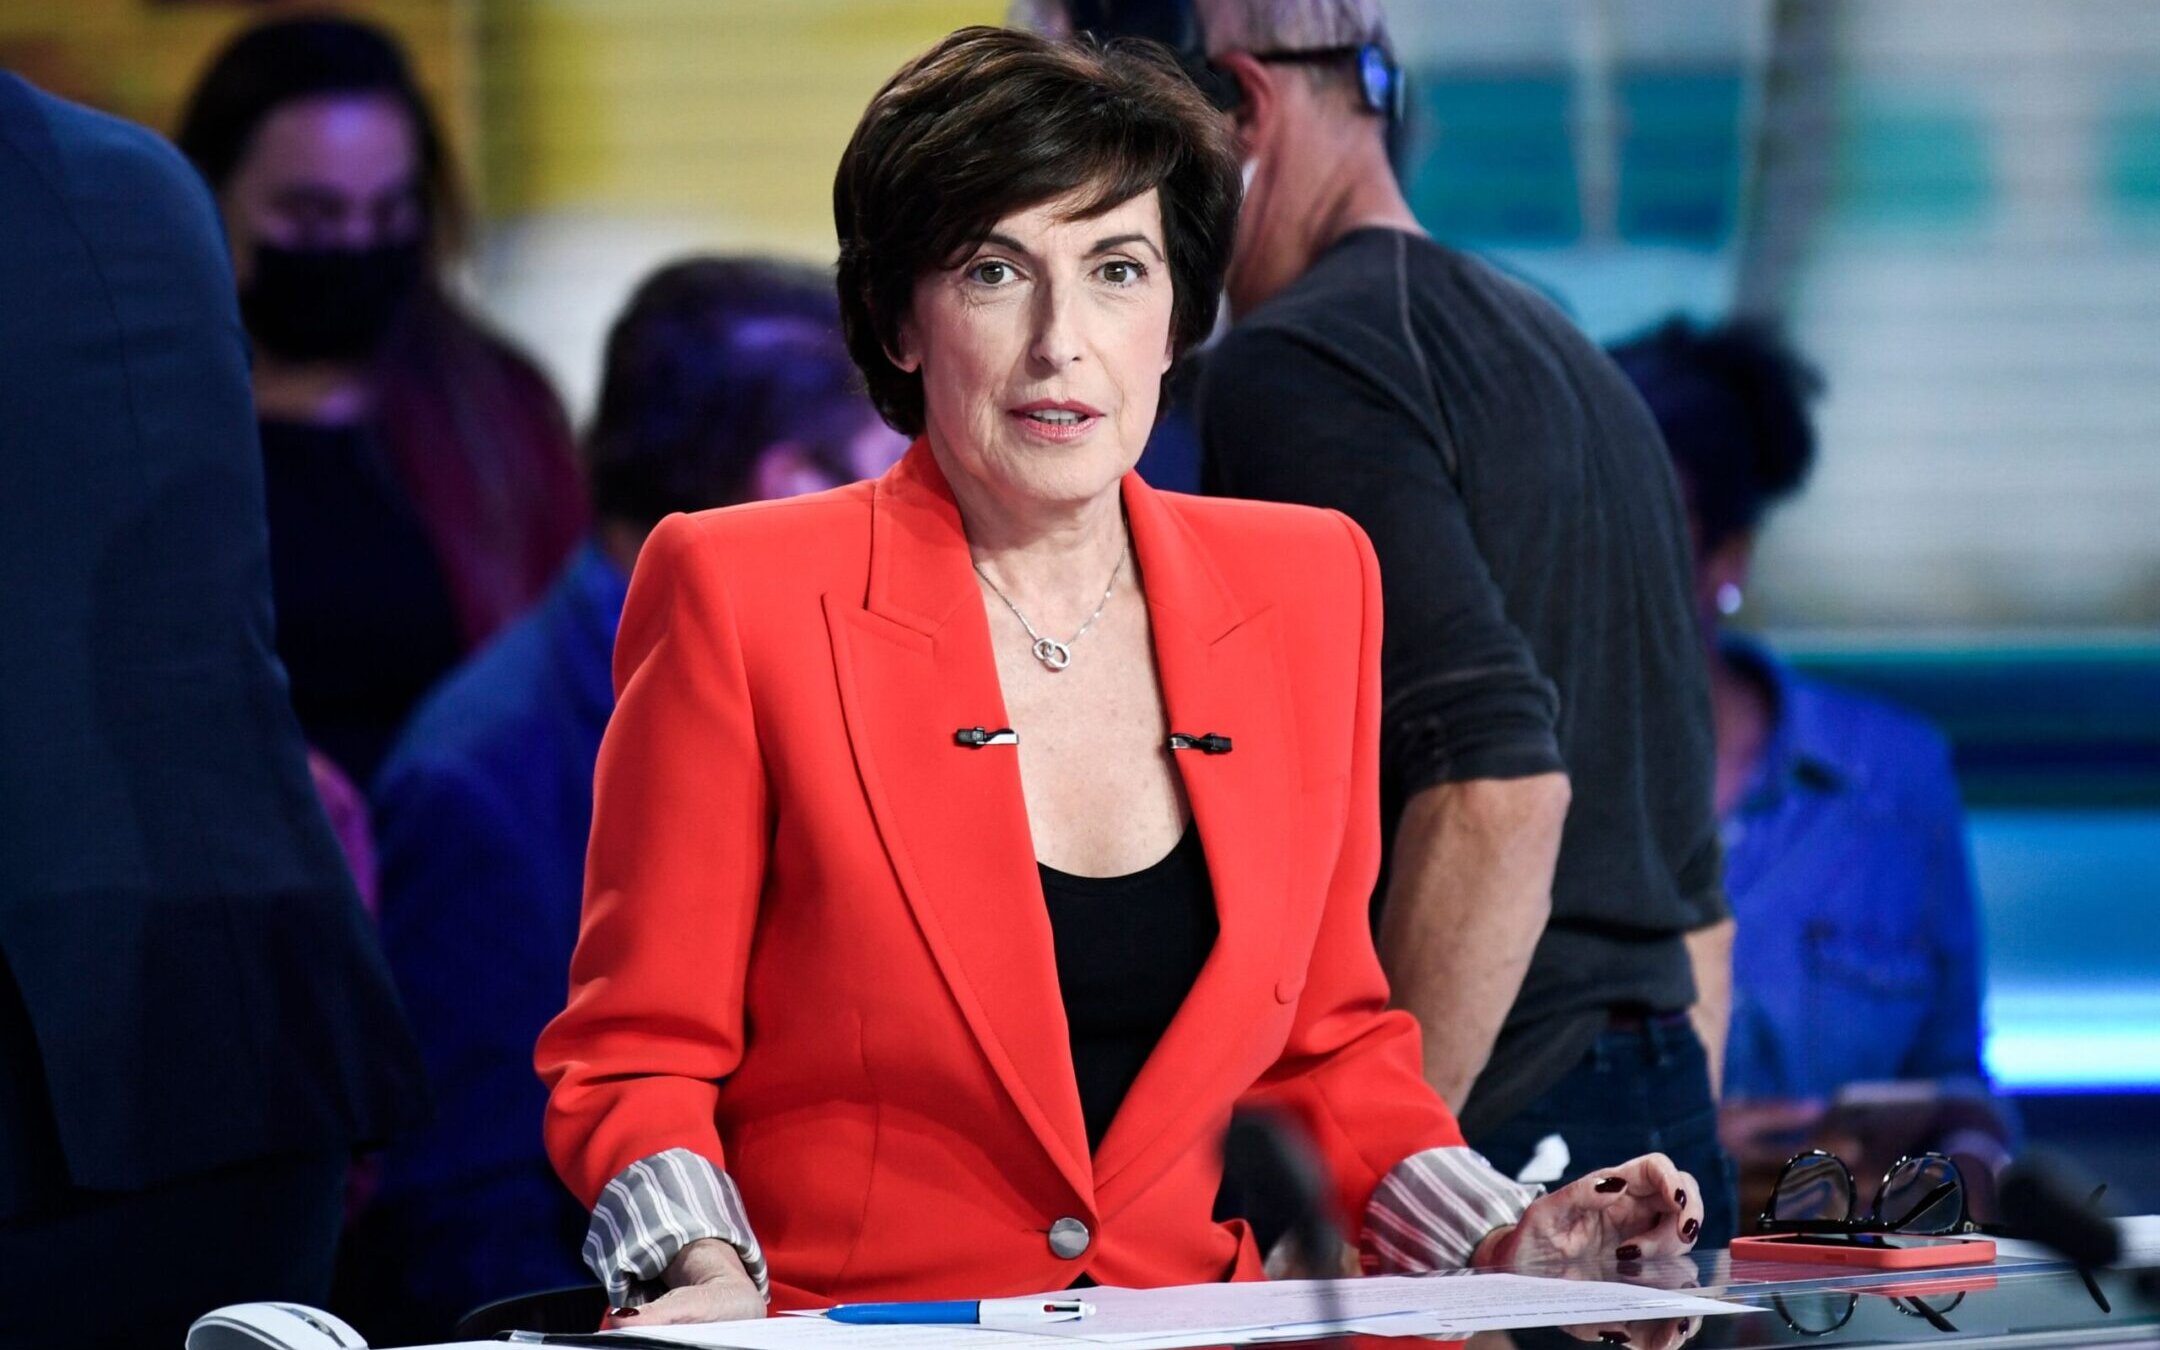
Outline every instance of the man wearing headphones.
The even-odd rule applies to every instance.
[[[1656,427],[1618,369],[1552,305],[1520,284],[1426,236],[1400,192],[1386,150],[1402,97],[1379,0],[1197,0],[1169,7],[1067,0],[1074,25],[1109,36],[1125,10],[1151,12],[1145,35],[1183,42],[1188,65],[1234,118],[1246,156],[1247,194],[1227,290],[1235,325],[1204,362],[1194,403],[1208,492],[1337,507],[1362,524],[1379,551],[1385,591],[1384,815],[1392,843],[1377,924],[1395,999],[1422,1021],[1428,1077],[1459,1112],[1467,1138],[1506,1173],[1553,1184],[1649,1150],[1667,1153],[1705,1187],[1705,1246],[1728,1241],[1733,1224],[1727,1166],[1717,1143],[1711,1069],[1722,1050],[1731,930],[1711,798],[1712,730],[1690,596],[1684,516]]]

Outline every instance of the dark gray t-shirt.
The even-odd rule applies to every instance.
[[[1687,534],[1674,478],[1656,424],[1620,371],[1548,301],[1482,262],[1396,229],[1361,229],[1336,242],[1301,278],[1236,326],[1204,361],[1195,402],[1207,492],[1337,507],[1368,531],[1379,555],[1384,591],[1383,819],[1390,836],[1406,798],[1437,784],[1567,771],[1573,794],[1555,874],[1552,916],[1489,1065],[1463,1112],[1468,1135],[1497,1124],[1567,1071],[1614,1007],[1675,1011],[1695,997],[1681,935],[1727,914],[1712,796],[1714,750],[1703,661],[1692,613]]]

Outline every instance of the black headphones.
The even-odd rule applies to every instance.
[[[1175,55],[1184,71],[1219,110],[1232,111],[1242,102],[1242,93],[1232,74],[1208,60],[1204,29],[1192,0],[1064,0],[1074,32],[1106,41],[1126,37],[1146,38],[1161,43]],[[1404,83],[1400,69],[1382,43],[1367,43],[1311,49],[1248,53],[1262,63],[1334,64],[1355,61],[1361,108],[1395,126],[1401,123],[1404,107]]]

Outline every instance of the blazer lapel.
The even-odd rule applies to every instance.
[[[1230,753],[1174,752],[1207,857],[1219,921],[1219,937],[1194,986],[1128,1094],[1095,1158],[1099,1208],[1110,1213],[1153,1181],[1202,1129],[1220,1125],[1224,1106],[1251,1081],[1257,1067],[1239,1057],[1249,1026],[1274,1010],[1286,890],[1286,841],[1292,840],[1299,768],[1292,747],[1282,651],[1273,609],[1241,610],[1205,548],[1165,500],[1131,474],[1125,483],[1125,507],[1147,596],[1161,682],[1171,731],[1196,736],[1211,732],[1231,739]]]
[[[828,595],[825,604],[847,729],[876,825],[920,930],[977,1043],[1018,1110],[1079,1196],[1093,1196],[1092,1170],[1056,976],[1054,948],[1027,821],[1017,756],[1009,746],[963,747],[955,742],[956,729],[1007,725],[989,635],[956,506],[926,446],[920,442],[875,488],[867,599]]]

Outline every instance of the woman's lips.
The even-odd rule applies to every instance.
[[[1012,409],[1009,414],[1031,438],[1062,444],[1082,438],[1102,420],[1101,412],[1089,405],[1064,401],[1040,401]]]

